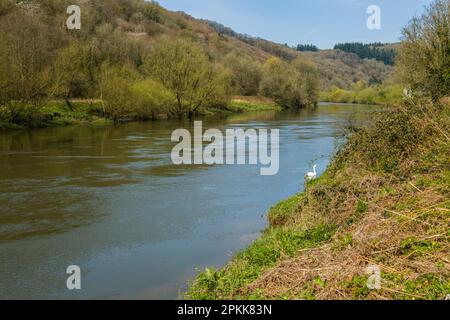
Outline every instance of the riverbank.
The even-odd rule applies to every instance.
[[[113,298],[176,299],[187,280],[195,276],[195,268],[228,263],[230,251],[240,250],[250,245],[267,225],[265,218],[261,216],[270,206],[299,190],[299,181],[313,159],[319,159],[319,169],[326,168],[330,158],[320,158],[324,154],[331,154],[340,131],[335,128],[346,125],[348,117],[357,114],[356,122],[361,123],[367,120],[374,109],[366,106],[320,105],[309,110],[252,112],[219,117],[203,118],[203,130],[219,128],[224,133],[227,129],[246,128],[276,128],[280,130],[280,154],[283,164],[277,176],[263,177],[256,166],[177,166],[172,163],[170,153],[174,145],[170,138],[171,133],[184,126],[194,135],[188,120],[134,122],[96,127],[84,125],[39,130],[0,133],[1,157],[0,201],[3,212],[0,240],[6,243],[0,249],[0,275],[4,280],[0,289],[0,297],[47,299],[54,297],[65,299],[105,299]],[[85,273],[84,281],[90,285],[79,292],[64,290],[60,285],[60,265],[67,265],[67,251],[82,270],[93,270]],[[319,147],[307,152],[312,140]],[[110,283],[110,278],[123,278],[123,281]],[[29,221],[29,212],[35,213],[35,219]],[[73,246],[80,238],[84,239],[74,250]],[[308,139],[299,138],[299,133],[307,134]],[[180,197],[192,199],[188,202],[180,201]],[[129,273],[130,265],[137,266]],[[46,275],[42,277],[35,277],[36,273]]]
[[[0,130],[4,131],[15,130],[20,130],[36,128],[55,127],[71,125],[89,124],[96,125],[112,124],[114,122],[104,116],[103,108],[103,104],[101,100],[74,100],[70,102],[70,106],[64,101],[50,101],[43,106],[39,111],[32,112],[25,109],[18,114],[19,120],[13,121],[9,120],[5,110],[0,110]],[[223,109],[207,109],[198,116],[213,116],[260,111],[282,111],[281,107],[275,103],[272,99],[264,97],[256,97],[235,96],[230,102],[227,108]],[[167,115],[161,114],[158,119],[168,119]],[[138,120],[130,118],[125,120]],[[1,116],[2,111],[5,116]]]
[[[352,90],[346,90],[335,87],[332,88],[328,91],[321,92],[320,97],[321,101],[336,103],[362,104],[375,105],[388,105],[394,103],[400,103],[403,98],[403,86],[391,84],[389,85],[385,84],[367,87],[363,84],[359,84],[357,83]]]
[[[7,131],[51,127],[59,127],[63,126],[84,124],[88,123],[94,125],[100,125],[109,124],[113,123],[102,115],[102,102],[98,100],[74,100],[70,102],[70,106],[64,101],[48,101],[40,110],[33,110],[29,107],[18,107],[14,109],[15,115],[11,116],[6,110],[0,110],[0,130]],[[11,120],[12,116],[16,120]]]
[[[450,211],[450,162],[448,156],[450,149],[450,104],[448,99],[436,104],[426,101],[411,101],[378,115],[369,128],[354,130],[347,143],[341,148],[328,169],[319,179],[307,183],[305,191],[278,204],[270,210],[268,217],[271,226],[247,249],[238,254],[232,261],[220,270],[206,269],[192,283],[186,295],[188,299],[444,299],[450,291],[448,215]],[[381,290],[369,290],[367,284],[369,277],[367,270],[381,270]]]

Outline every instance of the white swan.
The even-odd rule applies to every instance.
[[[313,172],[308,172],[305,177],[309,181],[317,178],[317,174],[316,169],[317,165],[314,165],[313,168]]]

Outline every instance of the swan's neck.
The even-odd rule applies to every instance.
[[[316,170],[316,166],[314,166],[313,169],[314,175],[317,175]]]

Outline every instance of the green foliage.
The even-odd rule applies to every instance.
[[[11,104],[19,101],[25,104],[32,104],[36,109],[45,97],[51,81],[48,65],[48,60],[52,58],[50,51],[52,46],[46,34],[52,31],[40,20],[39,16],[32,15],[22,10],[16,10],[5,16],[0,21],[0,28],[2,31],[0,34],[0,57],[2,62],[0,68],[0,104]]]
[[[366,298],[367,298],[370,293],[370,290],[367,285],[368,277],[366,276],[354,276],[351,281],[349,281],[343,285],[353,293],[353,298],[356,300],[362,300]]]
[[[134,97],[134,102],[138,118],[142,120],[152,119],[152,120],[156,119],[159,113],[172,113],[172,110],[175,106],[175,98],[173,94],[159,82],[151,79],[145,79],[147,80],[140,81],[133,84],[130,89],[131,93]]]
[[[20,130],[26,128],[34,128],[60,126],[87,122],[92,124],[107,123],[102,117],[102,104],[98,101],[76,101],[72,102],[72,111],[64,101],[48,101],[38,108],[22,103],[13,103],[8,107],[0,107],[0,130]]]
[[[14,0],[2,0],[4,1],[0,2],[0,16],[4,15],[8,13],[14,8],[15,4]]]
[[[341,244],[341,248],[345,248],[344,249],[352,246],[354,241],[353,236],[352,234],[345,234],[344,236],[339,238],[340,242],[341,240],[340,246]]]
[[[269,214],[269,221],[271,226],[277,226],[285,224],[288,218],[294,214],[295,214],[299,204],[300,196],[296,195],[278,203],[277,205],[270,209]]]
[[[208,268],[205,272],[200,273],[187,294],[188,298],[201,300],[210,299],[223,299],[238,298],[239,294],[237,290],[250,283],[256,279],[264,270],[275,265],[281,256],[293,257],[298,250],[314,246],[329,240],[335,231],[335,226],[325,225],[320,225],[315,228],[307,230],[303,232],[293,229],[285,228],[272,228],[266,231],[266,233],[250,247],[236,256],[232,263],[227,268],[217,271],[212,271]]]
[[[93,95],[96,90],[95,85],[93,88],[94,79],[99,70],[96,65],[95,57],[92,54],[93,49],[91,45],[74,42],[69,46],[60,50],[56,58],[53,66],[54,78],[51,96],[55,97],[64,98],[74,97],[79,98],[86,98]]]
[[[230,103],[227,108],[228,110],[241,113],[242,112],[264,111],[273,110],[277,111],[281,111],[281,107],[276,104],[277,103],[262,101],[252,101],[237,99],[233,99]]]
[[[436,250],[440,248],[440,244],[438,242],[428,241],[426,240],[420,241],[414,238],[408,238],[403,241],[401,245],[401,254],[406,255],[410,257],[415,256],[419,256]]]
[[[351,53],[355,53],[359,57],[363,59],[374,59],[382,62],[387,65],[393,65],[395,60],[396,55],[396,51],[394,49],[386,48],[384,44],[380,43],[365,44],[361,43],[342,43],[334,45],[334,50],[341,50],[345,52]]]
[[[317,46],[310,44],[304,45],[302,44],[298,44],[296,48],[297,51],[303,52],[308,51],[317,52],[319,50]]]
[[[427,8],[425,14],[420,17],[415,17],[408,26],[403,29],[403,39],[400,50],[398,61],[398,70],[404,81],[410,85],[412,89],[423,93],[432,97],[435,101],[442,97],[450,94],[450,0],[437,0]]]
[[[101,87],[102,98],[105,103],[105,107],[104,112],[107,117],[115,121],[118,121],[124,118],[130,117],[132,115],[134,104],[134,96],[130,85],[139,79],[139,73],[131,67],[127,65],[120,67],[112,67],[107,64],[102,66],[100,87]]]
[[[401,85],[393,84],[388,84],[366,87],[365,83],[362,82],[354,83],[353,90],[344,90],[337,87],[332,87],[329,92],[322,93],[321,97],[324,101],[340,103],[353,103],[373,105],[383,105],[399,103],[402,101],[403,95],[403,88]]]
[[[213,22],[197,20],[184,14],[169,12],[156,3],[142,0],[108,0],[102,1],[86,0],[78,3],[82,8],[82,30],[67,31],[65,27],[67,2],[63,0],[43,0],[38,3],[26,2],[16,5],[17,1],[5,0],[0,3],[0,59],[4,62],[0,66],[0,105],[23,103],[38,107],[53,99],[99,99],[105,95],[101,87],[105,85],[103,64],[117,69],[127,65],[136,70],[141,80],[154,80],[153,87],[159,82],[176,97],[176,108],[171,104],[159,111],[170,116],[191,116],[227,107],[230,95],[257,95],[264,91],[285,107],[299,108],[318,101],[317,95],[319,73],[324,82],[343,83],[343,88],[350,82],[355,63],[348,56],[339,54],[338,59],[326,56],[330,65],[323,64],[319,55],[329,55],[329,52],[313,52],[318,56],[298,58],[300,54],[294,49],[265,40],[237,34],[230,29]],[[165,64],[168,60],[165,55],[160,55],[156,63],[149,67],[149,63],[163,46],[159,35],[175,45],[181,42],[188,43],[186,53],[178,52],[181,63]],[[190,71],[183,81],[170,85],[162,77],[165,71],[175,65],[182,68],[190,64]],[[264,72],[262,64],[273,56],[277,57],[286,64],[283,77]],[[367,77],[367,82],[371,78],[382,79],[384,71],[367,63],[357,61],[355,65],[368,64],[362,69],[355,73],[355,78]],[[130,106],[118,107],[113,110],[121,109],[126,116],[147,118],[151,112],[145,112],[145,116]],[[113,79],[124,96],[137,98],[135,94],[129,93],[125,94],[126,78],[119,82],[120,74]],[[319,71],[307,62],[315,59],[318,63]],[[157,90],[150,89],[153,96],[158,97]],[[111,105],[112,101],[105,101],[105,105]],[[192,80],[190,88],[187,79]],[[160,110],[157,105],[151,109]],[[304,48],[314,50],[313,46]]]
[[[440,276],[442,275],[434,274],[430,273],[430,274],[418,277],[417,279],[411,280],[406,280],[405,285],[407,293],[414,294],[422,296],[427,299],[432,300],[441,300],[445,298],[449,294],[450,290],[450,283],[447,278]]]
[[[358,201],[356,209],[356,213],[359,215],[366,213],[368,208],[367,203],[364,202],[360,200],[361,201]]]
[[[316,103],[318,99],[318,76],[316,66],[311,62],[299,59],[295,60],[290,63],[285,62],[278,58],[270,58],[265,64],[263,68],[263,77],[260,90],[261,94],[265,96],[271,97],[280,105],[287,108],[299,108],[308,106]]]
[[[172,91],[175,97],[177,105],[176,113],[180,116],[188,115],[190,118],[203,108],[210,107],[225,107],[228,103],[229,78],[225,71],[210,63],[202,48],[193,42],[182,40],[161,39],[157,44],[153,52],[148,58],[145,63],[144,68],[149,76],[159,81],[168,89]]]
[[[164,113],[170,116],[175,110],[176,102],[174,94],[169,90],[160,82],[149,78],[145,79],[135,69],[128,65],[120,68],[107,65],[102,66],[102,76],[101,85],[102,97],[104,101],[104,111],[106,116],[111,119],[117,121],[124,119],[129,119],[152,120],[157,119],[158,115]]]
[[[351,91],[356,82],[362,81],[370,86],[379,84],[389,78],[394,68],[379,61],[372,59],[360,59],[357,55],[339,50],[321,50],[317,52],[303,52],[301,55],[315,62],[318,69],[319,76],[321,81],[321,90],[329,91],[332,86]]]
[[[405,278],[401,275],[393,273],[383,273],[383,279],[390,282],[400,284],[404,287],[403,291],[397,293],[394,298],[398,300],[406,300],[404,299],[413,300],[444,300],[450,291],[450,283],[446,277],[436,273],[429,273],[413,278]]]
[[[147,4],[144,8],[142,13],[146,19],[159,23],[160,23],[162,19],[161,16],[160,8],[158,4],[156,2],[152,1],[152,2]]]
[[[363,162],[370,168],[390,173],[402,174],[400,169],[407,170],[411,170],[411,166],[400,167],[401,162],[402,163],[422,150],[418,146],[444,136],[444,130],[435,123],[442,123],[443,127],[448,126],[449,113],[448,106],[439,104],[432,104],[428,99],[423,99],[418,101],[405,101],[402,106],[384,110],[377,115],[373,123],[370,127],[359,130],[351,137],[348,142],[338,155],[337,162],[346,161],[345,158]],[[436,163],[437,159],[428,159],[423,155],[421,161],[428,161]],[[437,149],[442,147],[442,143],[437,143],[433,145]],[[437,154],[441,154],[440,148],[438,152],[430,152],[430,155]],[[430,122],[430,117],[436,118]]]
[[[347,103],[354,103],[355,101],[355,93],[351,91],[347,90],[344,90],[334,86],[335,87],[332,87],[330,92],[323,95],[323,100],[328,101],[326,102]]]
[[[9,123],[20,126],[31,127],[38,127],[40,123],[45,119],[41,112],[41,105],[37,106],[29,103],[11,102],[6,105],[1,113],[0,121],[4,122]]]
[[[259,86],[261,81],[262,75],[261,64],[253,61],[247,58],[238,57],[237,55],[230,55],[225,58],[225,65],[232,70],[231,85],[235,94],[239,95],[250,96],[254,96],[258,94],[259,90]]]

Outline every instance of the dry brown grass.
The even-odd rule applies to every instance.
[[[355,288],[350,285],[354,277],[365,276],[368,265],[378,265],[384,273],[395,274],[398,278],[414,280],[431,273],[449,279],[450,273],[448,238],[448,217],[450,200],[437,189],[422,191],[411,186],[413,183],[403,183],[394,187],[401,191],[403,201],[409,197],[421,199],[415,210],[395,210],[399,196],[380,197],[374,194],[367,203],[368,208],[363,218],[349,227],[343,224],[330,243],[320,247],[300,251],[297,258],[282,261],[274,268],[270,269],[256,281],[247,288],[250,292],[262,292],[263,297],[270,298],[287,297],[293,299],[304,298],[305,292],[309,290],[316,299],[355,299]],[[428,297],[408,293],[399,282],[384,279],[381,290],[371,291],[364,298],[375,299],[412,298],[424,299]],[[408,239],[417,239],[414,241],[429,241],[440,245],[434,250],[418,254],[413,252],[406,254],[401,250]],[[349,217],[344,212],[353,212],[354,202],[360,200],[353,194],[353,201],[344,204],[335,217],[329,215],[328,219],[342,221]],[[365,180],[363,184],[374,183],[374,187],[366,185],[371,190],[378,190],[379,181],[373,177]],[[314,281],[319,277],[326,283],[323,287]],[[351,239],[351,243],[345,243],[344,238]]]

